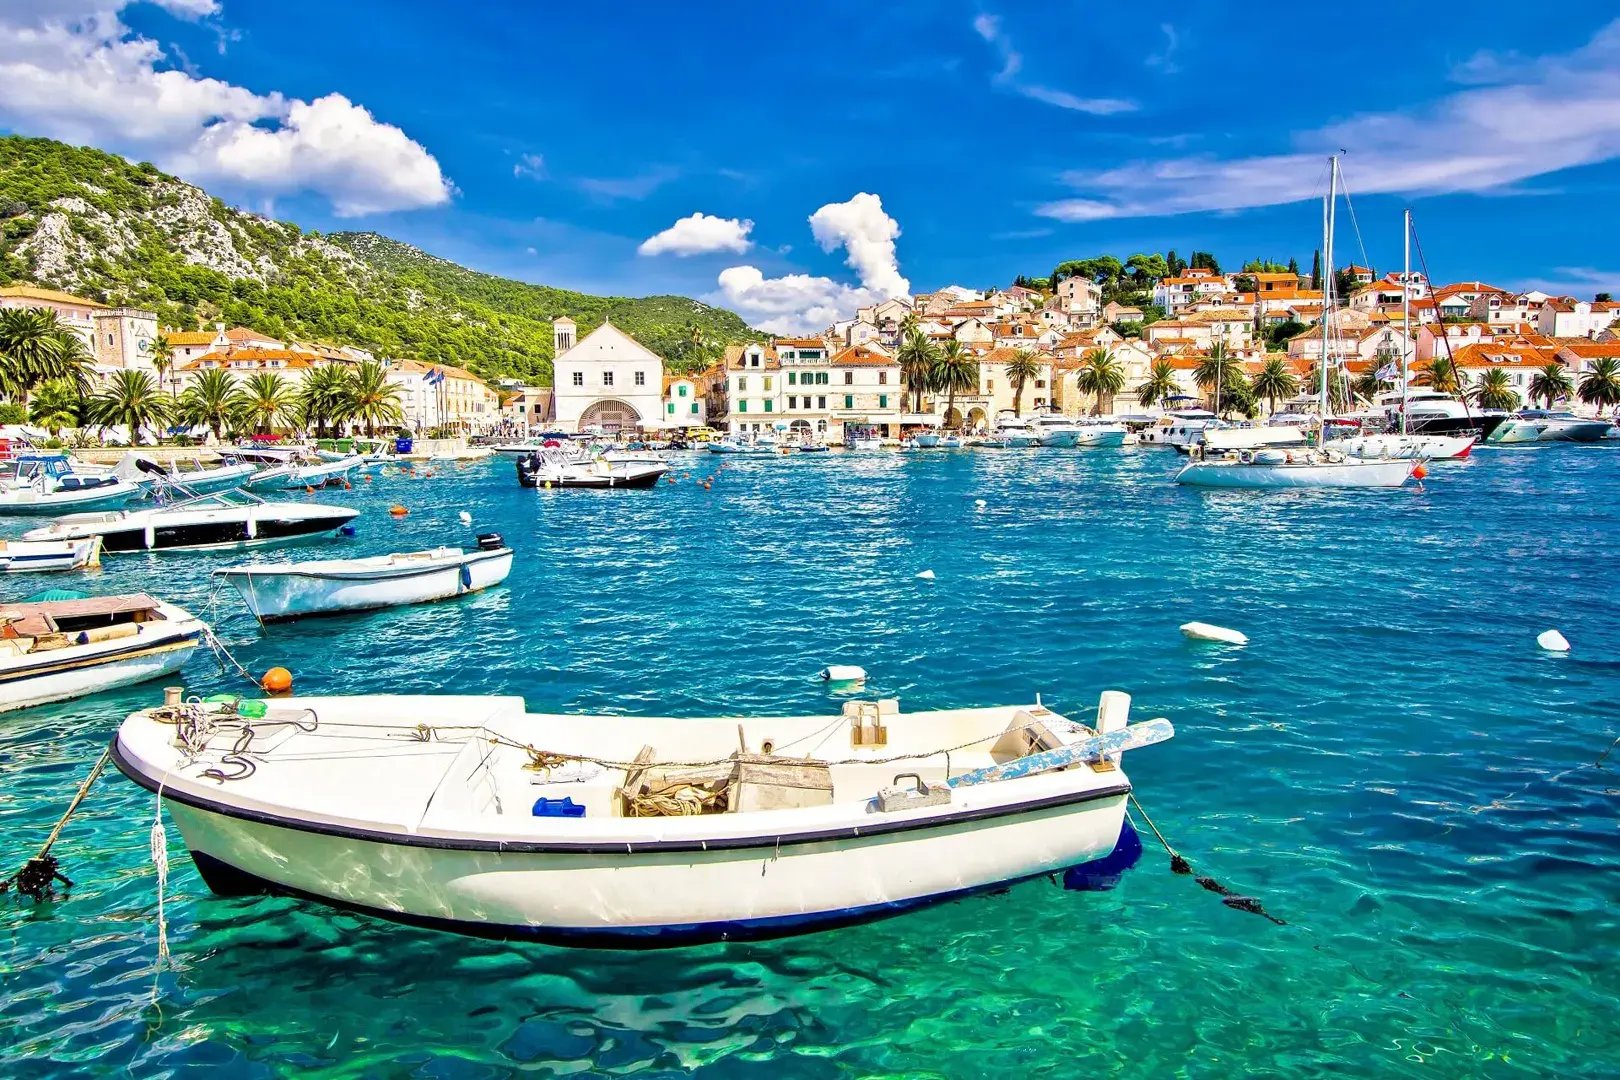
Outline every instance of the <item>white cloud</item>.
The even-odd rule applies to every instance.
[[[330,200],[336,213],[346,216],[435,205],[448,201],[453,189],[432,155],[395,126],[377,121],[366,109],[335,93],[308,102],[276,93],[260,94],[218,79],[203,78],[169,66],[161,46],[126,27],[117,16],[127,0],[85,0],[76,8],[53,2],[32,15],[10,4],[0,14],[0,117],[14,129],[101,146],[150,159],[197,182],[228,180],[259,196],[309,191]],[[219,5],[202,0],[163,0],[162,7],[176,14],[200,18],[215,13]]]
[[[863,289],[842,284],[825,277],[797,273],[769,279],[756,266],[745,265],[726,268],[718,276],[719,292],[714,301],[739,312],[752,325],[769,333],[788,334],[816,332],[841,319],[850,317],[856,308],[879,301],[882,297]]]
[[[221,10],[219,0],[149,0],[147,1],[178,17],[194,20],[217,15]]]
[[[1095,115],[1110,115],[1134,110],[1137,106],[1130,101],[1114,98],[1082,98],[1066,91],[1023,82],[1017,78],[1023,68],[1023,55],[1012,46],[1011,41],[1001,29],[999,17],[982,13],[973,20],[973,30],[997,52],[1002,64],[1001,68],[993,77],[993,82],[1027,98],[1068,110]]]
[[[847,264],[858,273],[859,286],[841,283],[830,278],[799,273],[770,278],[752,265],[733,266],[721,272],[714,301],[738,311],[750,324],[769,332],[783,334],[818,332],[836,321],[852,317],[856,308],[910,293],[909,281],[900,273],[894,241],[900,234],[899,224],[883,210],[881,200],[876,194],[860,193],[845,202],[825,204],[809,217],[812,234],[825,252],[844,247]]]
[[[1179,70],[1179,66],[1174,59],[1179,45],[1179,38],[1173,23],[1160,23],[1160,30],[1165,39],[1162,49],[1156,53],[1149,54],[1144,60],[1145,66],[1158,69],[1166,74],[1176,74]]]
[[[544,179],[548,176],[543,155],[535,153],[525,153],[520,155],[519,159],[513,168],[513,176],[519,178]]]
[[[848,266],[855,270],[863,287],[885,296],[909,295],[910,283],[899,271],[894,240],[901,234],[898,223],[884,211],[880,197],[869,193],[860,193],[843,203],[833,203],[822,206],[809,219],[812,233],[824,251],[830,252],[841,246],[846,250]]]
[[[577,181],[578,187],[597,200],[607,203],[623,200],[637,201],[644,200],[661,187],[679,177],[679,171],[669,166],[657,166],[636,176],[616,178],[582,178]]]
[[[647,256],[666,254],[685,256],[724,251],[742,253],[750,248],[749,234],[754,226],[753,221],[744,219],[727,219],[695,212],[644,241],[638,248],[639,254]]]
[[[1073,170],[1062,178],[1078,194],[1038,207],[1040,215],[1071,222],[1241,209],[1319,198],[1325,186],[1324,156],[1341,147],[1347,151],[1345,170],[1353,193],[1438,194],[1460,192],[1496,192],[1530,177],[1620,157],[1620,23],[1617,19],[1573,53],[1495,65],[1478,55],[1468,62],[1470,75],[1478,80],[1487,69],[1498,84],[1459,91],[1411,111],[1366,114],[1295,137],[1291,151],[1243,158],[1196,157],[1129,164],[1100,171]]]

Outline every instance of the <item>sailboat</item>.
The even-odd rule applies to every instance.
[[[1397,488],[1405,484],[1419,462],[1400,458],[1378,459],[1352,457],[1335,448],[1325,447],[1325,421],[1329,411],[1328,391],[1334,306],[1333,267],[1333,239],[1340,164],[1337,155],[1330,157],[1330,184],[1324,203],[1323,266],[1328,269],[1323,282],[1323,327],[1317,424],[1317,447],[1299,450],[1272,448],[1229,452],[1214,456],[1208,455],[1185,466],[1174,479],[1181,485],[1214,488],[1266,490],[1297,488]]]
[[[1399,369],[1400,390],[1396,431],[1353,437],[1341,445],[1346,454],[1359,459],[1438,460],[1460,460],[1468,457],[1477,439],[1475,433],[1437,434],[1412,431],[1409,427],[1411,412],[1409,397],[1410,371],[1409,358],[1412,340],[1410,310],[1412,212],[1408,209],[1403,212],[1403,242],[1405,274],[1403,278],[1403,340]]]

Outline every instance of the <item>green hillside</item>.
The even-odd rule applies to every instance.
[[[600,297],[506,279],[470,270],[374,233],[318,234],[239,210],[145,163],[135,165],[109,153],[50,140],[0,136],[0,284],[26,280],[112,303],[154,308],[165,325],[190,329],[223,321],[295,340],[359,345],[382,355],[461,365],[489,378],[512,375],[549,382],[552,353],[551,318],[568,314],[587,332],[608,318],[683,370],[704,366],[728,343],[759,337],[734,313],[684,297]]]

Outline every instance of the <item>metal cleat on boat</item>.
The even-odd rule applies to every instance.
[[[892,786],[881,788],[877,793],[877,810],[885,813],[951,803],[951,789],[942,785],[928,786],[917,773],[905,773],[895,776]],[[916,786],[910,787],[901,786],[901,782],[908,779]]]

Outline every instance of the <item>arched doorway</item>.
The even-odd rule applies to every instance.
[[[967,418],[967,426],[970,431],[977,431],[983,429],[986,425],[987,416],[985,412],[982,408],[975,406],[968,411]]]
[[[947,412],[944,418],[944,426],[948,429],[956,429],[960,427],[963,421],[961,411],[953,405]]]
[[[581,414],[577,427],[581,432],[591,427],[598,427],[607,432],[612,433],[640,426],[641,418],[638,412],[633,406],[616,399],[604,399],[592,403]]]

